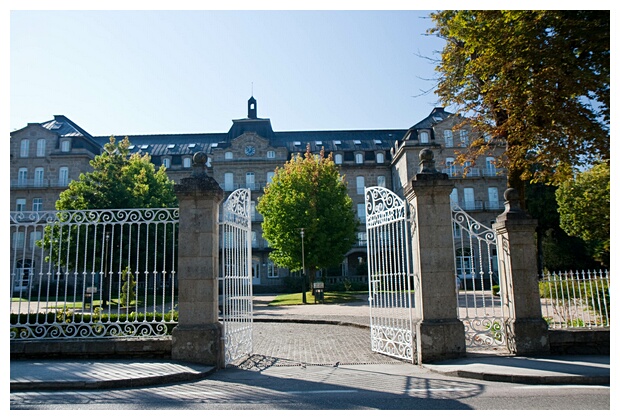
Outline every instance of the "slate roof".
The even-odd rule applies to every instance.
[[[246,132],[253,132],[268,140],[273,147],[286,147],[290,153],[303,153],[309,143],[312,152],[317,152],[324,148],[326,152],[339,151],[371,151],[380,150],[389,151],[396,141],[400,141],[411,131],[417,138],[417,128],[431,128],[439,122],[453,114],[446,111],[442,108],[435,108],[428,116],[409,129],[331,130],[274,132],[269,118],[253,118],[235,119],[228,133],[165,134],[128,135],[133,152],[142,151],[154,156],[167,156],[191,155],[199,151],[210,153],[214,147],[225,149],[229,146],[231,141]],[[41,124],[66,135],[73,133],[87,137],[101,147],[109,141],[109,136],[91,136],[64,116],[55,116],[55,120]],[[114,136],[119,140],[125,136]]]
[[[58,134],[59,138],[72,138],[72,148],[81,148],[86,149],[95,154],[99,154],[101,151],[101,147],[99,143],[94,140],[96,139],[85,130],[65,116],[63,115],[55,115],[54,119],[40,124],[44,128]]]

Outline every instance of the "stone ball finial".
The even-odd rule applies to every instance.
[[[205,165],[208,159],[206,153],[200,151],[193,154],[193,172],[192,176],[197,177],[201,177],[206,175],[206,167]]]
[[[433,173],[437,172],[435,168],[434,154],[432,150],[428,148],[424,148],[419,152],[420,168],[419,173]]]
[[[517,190],[513,188],[507,188],[504,193],[504,197],[505,201],[510,201],[519,200],[519,194]]]
[[[205,165],[207,161],[207,156],[205,152],[199,151],[193,155],[193,161],[194,165],[200,165],[204,166]]]
[[[504,191],[505,207],[505,213],[520,213],[523,211],[520,207],[520,196],[518,190],[513,188],[509,188]]]

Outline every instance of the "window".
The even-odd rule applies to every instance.
[[[44,168],[40,167],[36,167],[38,168],[35,168],[34,179],[34,185],[35,187],[39,187],[43,186],[44,174]]]
[[[16,200],[16,211],[25,211],[26,205],[26,199],[21,198]]]
[[[232,160],[233,158],[233,153],[231,152],[225,152],[225,159],[228,160]]]
[[[267,184],[270,184],[272,181],[275,174],[274,172],[270,171],[271,172],[267,172]]]
[[[360,246],[366,246],[367,244],[367,233],[365,232],[356,232],[357,240],[357,245]]]
[[[377,176],[377,185],[380,187],[386,188],[386,177],[384,176]]]
[[[453,147],[453,135],[452,130],[444,130],[444,137],[445,147]]]
[[[257,216],[256,209],[256,203],[255,201],[251,201],[251,205],[250,214],[252,222],[257,220],[256,214]]]
[[[42,231],[32,231],[30,235],[30,248],[33,249],[35,248],[36,244],[36,242],[40,240],[42,237]]]
[[[271,151],[267,151],[267,158],[272,159],[274,159],[276,156],[275,151],[269,150]]]
[[[428,132],[421,132],[420,135],[420,143],[423,144],[428,144],[429,142],[429,136]]]
[[[162,164],[166,169],[170,168],[171,161],[170,158],[166,157],[162,159]]]
[[[446,158],[446,171],[450,177],[456,176],[457,174],[457,169],[454,163],[454,158]]]
[[[498,188],[496,187],[489,187],[488,190],[488,205],[489,209],[495,210],[500,208],[499,198],[498,193]]]
[[[364,192],[365,185],[365,181],[364,176],[357,176],[356,179],[356,186],[357,194],[363,195],[365,191]]]
[[[464,188],[464,210],[474,210],[475,208],[474,194],[474,190],[475,189],[467,187],[469,188]]]
[[[376,162],[380,164],[385,162],[384,154],[382,153],[377,153],[376,158]]]
[[[362,164],[363,162],[363,154],[361,153],[356,153],[355,156],[355,162],[358,164]]]
[[[273,261],[269,260],[268,259],[267,270],[267,276],[270,278],[274,278],[278,277],[278,267]]]
[[[343,158],[342,154],[337,154],[334,156],[334,160],[335,164],[342,164],[343,162]]]
[[[365,204],[363,203],[358,203],[357,206],[357,216],[361,223],[365,223],[366,221],[366,217]]]
[[[61,151],[64,152],[70,152],[71,145],[70,140],[63,140],[61,143]]]
[[[32,211],[42,211],[43,198],[34,198],[33,201]]]
[[[192,165],[192,158],[188,157],[184,157],[183,160],[183,167],[186,168],[190,168]]]
[[[487,157],[486,160],[486,174],[484,175],[491,176],[495,176],[496,174],[495,158],[493,157]]]
[[[21,231],[19,232],[14,232],[13,235],[13,246],[15,249],[19,249],[24,247],[25,241],[25,232]]]
[[[460,134],[461,146],[463,147],[467,147],[469,144],[469,140],[468,131],[466,130],[460,130]]]
[[[58,186],[59,186],[63,187],[68,185],[68,177],[69,179],[68,172],[68,167],[62,167],[60,168],[59,169],[59,173]]]
[[[44,139],[41,139],[37,140],[37,150],[36,155],[37,157],[41,157],[45,156],[46,146],[46,140]]]
[[[18,186],[27,186],[28,170],[27,168],[20,168],[18,172]]]
[[[29,153],[29,140],[27,139],[22,139],[20,145],[20,157],[28,157]]]
[[[255,176],[254,172],[247,172],[246,175],[246,188],[253,190],[255,189]]]
[[[454,187],[450,195],[450,199],[451,207],[453,207],[456,205],[458,205],[458,189]]]
[[[230,172],[228,172],[224,174],[224,190],[227,191],[233,191],[234,189],[234,174]]]
[[[459,276],[463,278],[471,277],[473,264],[472,263],[472,254],[470,248],[464,248],[462,249],[457,249],[456,254],[456,269]]]
[[[252,231],[251,234],[252,234],[251,237],[252,247],[257,247],[258,245],[258,238],[257,233],[256,231]]]

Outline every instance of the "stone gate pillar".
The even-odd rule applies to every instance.
[[[507,314],[506,329],[508,349],[515,355],[544,354],[549,352],[549,343],[548,326],[542,317],[537,266],[536,230],[537,221],[519,207],[519,194],[515,189],[509,188],[504,192],[505,204],[505,211],[497,217],[496,221],[493,225],[497,236],[498,266],[500,274],[500,289],[504,306],[504,313]]]
[[[415,298],[417,313],[421,316],[416,325],[417,355],[419,364],[440,360],[464,357],[466,351],[464,326],[457,316],[457,300],[455,292],[455,268],[450,196],[454,183],[450,181],[448,175],[437,171],[434,166],[433,153],[430,149],[423,149],[420,153],[420,169],[405,190],[405,196],[412,209],[412,252],[415,280]]]
[[[224,356],[222,340],[222,326],[218,319],[219,206],[224,194],[217,182],[205,173],[206,154],[199,152],[194,155],[194,171],[192,176],[182,179],[175,189],[179,204],[178,263],[178,305],[179,315],[178,324],[172,332],[172,359],[194,362],[222,367]]]

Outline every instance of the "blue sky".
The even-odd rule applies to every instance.
[[[43,122],[58,114],[67,116],[93,135],[112,135],[227,132],[233,119],[246,117],[247,100],[252,94],[258,100],[258,117],[270,118],[275,131],[350,129],[408,128],[429,114],[433,107],[441,105],[432,91],[435,65],[429,58],[438,59],[444,41],[424,34],[432,24],[428,11],[402,10],[245,11],[165,11],[145,10],[131,11],[11,10],[10,18],[10,131],[21,128],[30,122]]]

